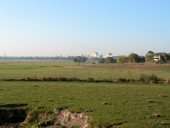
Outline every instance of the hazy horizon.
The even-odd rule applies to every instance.
[[[10,56],[61,56],[59,55],[67,56],[86,55],[90,55],[95,51],[105,56],[107,52],[114,54],[112,56],[121,55],[127,55],[133,52],[144,56],[149,50],[156,52],[170,52],[170,1],[168,0],[118,0],[109,0],[105,1],[99,0],[85,0],[87,1],[67,0],[63,1],[55,0],[23,0],[25,1],[17,0],[0,0],[0,57],[5,55]]]

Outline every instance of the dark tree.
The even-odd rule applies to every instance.
[[[107,57],[105,61],[105,63],[116,63],[116,60],[111,57]]]
[[[153,60],[153,56],[156,54],[152,51],[148,51],[146,55],[146,59],[145,57],[146,62],[152,61]]]
[[[170,55],[164,52],[159,52],[161,53],[157,53],[156,55],[160,55],[162,57],[162,61],[165,63],[169,61],[170,59]]]
[[[123,56],[120,56],[117,61],[117,63],[126,63],[127,61],[127,57]]]
[[[145,62],[145,57],[144,56],[140,56],[140,62]]]
[[[75,62],[82,63],[86,62],[88,58],[83,56],[77,56],[73,58],[74,63]]]
[[[85,63],[86,62],[88,58],[83,56],[81,58],[81,62]]]
[[[140,56],[139,55],[135,53],[131,53],[128,57],[128,62],[135,62],[133,63],[141,62]]]
[[[78,62],[77,58],[73,58],[73,60],[76,64],[77,60]]]
[[[105,63],[105,59],[103,58],[102,57],[99,61],[99,63]]]

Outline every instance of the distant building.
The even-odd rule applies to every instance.
[[[153,62],[158,62],[162,61],[162,56],[160,55],[154,55],[153,60],[155,61]]]
[[[98,52],[93,52],[92,57],[99,57]]]
[[[112,53],[107,53],[106,57],[112,57]]]

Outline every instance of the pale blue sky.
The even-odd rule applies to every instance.
[[[145,55],[147,51],[151,50],[155,52],[170,52],[170,0],[0,0],[0,57],[7,53],[7,56],[37,56],[80,55],[84,54],[85,55],[91,54],[95,51],[104,55],[108,52],[110,52],[114,55],[127,55],[134,52],[140,55]]]

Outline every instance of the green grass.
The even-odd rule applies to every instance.
[[[31,105],[39,107],[52,108],[67,108],[71,111],[80,112],[84,112],[92,118],[89,121],[91,124],[99,126],[109,126],[114,124],[114,127],[140,127],[142,128],[147,127],[151,128],[160,127],[170,127],[170,92],[170,86],[166,85],[150,85],[128,84],[118,84],[98,83],[60,82],[0,82],[0,105],[6,104],[27,103]],[[161,117],[156,117],[152,115],[155,113],[161,114]],[[149,99],[156,101],[151,103],[146,102]],[[158,94],[162,94],[167,97],[159,97]],[[103,104],[103,102],[108,102],[108,105]],[[85,112],[89,110],[92,112]],[[36,85],[37,87],[33,87]]]
[[[170,127],[170,86],[166,85],[158,85],[136,84],[120,84],[76,82],[21,82],[5,82],[0,81],[0,105],[8,104],[27,103],[31,106],[44,107],[48,109],[61,108],[67,108],[71,111],[80,112],[84,112],[91,117],[89,121],[92,124],[100,127],[114,125],[114,127],[137,127],[142,128],[147,127],[151,128],[160,127]],[[116,78],[137,79],[143,74],[154,74],[159,78],[166,79],[170,78],[170,65],[166,64],[162,65],[144,64],[96,64],[89,63],[81,64],[76,64],[70,61],[4,61],[0,61],[0,79],[20,79],[30,77],[34,78],[51,77],[65,77],[69,78],[76,77],[82,79],[86,79],[89,77],[96,79],[112,79]],[[167,97],[158,97],[159,93],[164,95]],[[147,102],[148,99],[156,101],[152,103]],[[160,117],[153,116],[153,114],[160,114]],[[108,102],[108,105],[103,104],[103,102]]]
[[[170,65],[166,65],[140,64],[93,64],[89,63],[81,64],[76,64],[70,61],[61,62],[57,61],[10,61],[12,62],[6,61],[0,61],[0,79],[6,79],[10,78],[15,79],[15,78],[20,79],[28,77],[38,78],[47,77],[76,77],[81,79],[85,79],[89,77],[91,77],[95,79],[105,79],[122,78],[135,79],[139,78],[141,74],[153,74],[160,78],[165,79],[165,80],[170,77]]]

